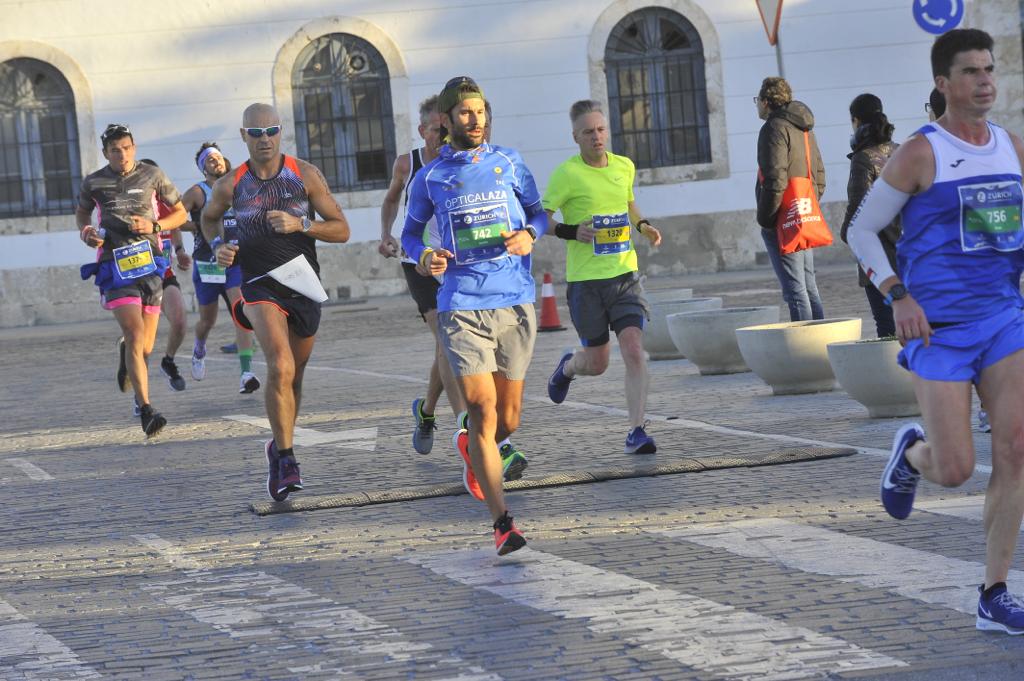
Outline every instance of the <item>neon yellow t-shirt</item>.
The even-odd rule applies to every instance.
[[[568,224],[578,224],[587,219],[594,219],[593,227],[598,231],[593,244],[576,241],[567,241],[567,259],[566,278],[568,282],[607,279],[638,270],[637,257],[633,242],[637,231],[629,224],[628,203],[634,200],[633,187],[636,169],[630,159],[607,152],[607,167],[598,168],[587,165],[580,155],[575,155],[557,167],[550,178],[543,200],[544,209],[555,212],[561,211],[562,221]]]

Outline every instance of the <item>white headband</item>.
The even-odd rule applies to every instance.
[[[223,154],[215,147],[206,147],[200,154],[197,160],[197,166],[200,172],[205,173],[205,162],[209,156],[215,154],[223,158]]]

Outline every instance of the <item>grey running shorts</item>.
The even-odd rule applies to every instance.
[[[610,340],[609,329],[618,334],[625,328],[633,326],[643,329],[649,314],[647,302],[642,298],[638,272],[631,272],[607,279],[572,282],[567,285],[567,300],[571,318],[583,345],[588,348],[606,344]]]
[[[155,274],[136,279],[133,284],[124,287],[104,290],[101,291],[102,305],[106,310],[112,310],[126,304],[133,304],[140,305],[146,314],[159,314],[163,296],[162,278]]]
[[[458,376],[463,376],[500,371],[508,380],[524,380],[532,357],[537,328],[535,309],[531,302],[506,308],[483,310],[454,310],[439,313],[439,336],[454,373]]]

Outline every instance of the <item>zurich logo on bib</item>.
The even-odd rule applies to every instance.
[[[1024,246],[1024,225],[1022,221],[1022,207],[1024,203],[1024,192],[1019,181],[1007,181],[988,184],[959,186],[961,209],[961,244],[964,252],[992,249],[1003,252],[1019,250]]]

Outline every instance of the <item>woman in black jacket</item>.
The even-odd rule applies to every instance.
[[[855,97],[850,106],[851,122],[854,132],[851,136],[851,169],[848,184],[848,203],[840,235],[843,241],[847,241],[847,231],[852,218],[869,189],[880,175],[885,164],[899,146],[891,141],[894,128],[883,112],[882,103],[876,95],[866,93]],[[858,268],[859,283],[864,289],[875,321],[877,336],[881,338],[896,335],[892,311],[879,291],[869,280],[862,268]],[[897,272],[896,259],[896,244],[902,234],[898,215],[879,235],[893,270]]]

